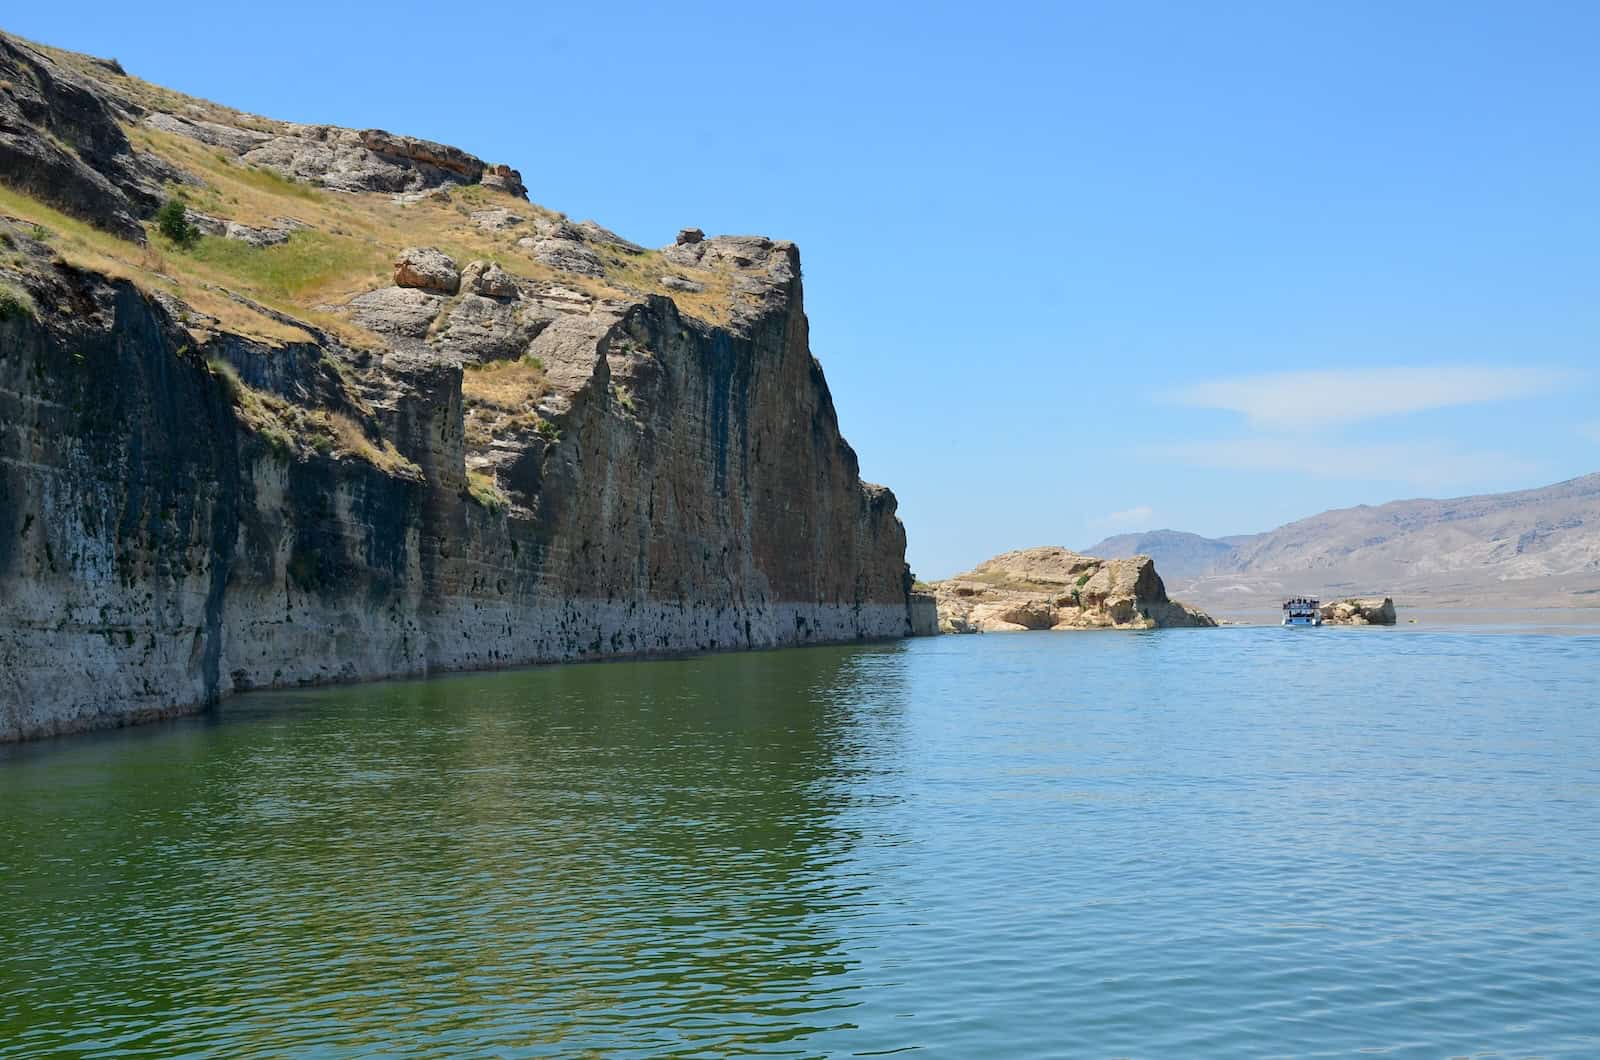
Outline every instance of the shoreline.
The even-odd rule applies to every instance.
[[[0,731],[0,750],[134,728],[157,727],[163,723],[198,718],[218,712],[225,704],[256,693],[277,693],[424,681],[440,677],[511,672],[560,666],[655,661],[726,655],[777,652],[803,648],[882,644],[939,635],[909,631],[899,635],[869,635],[861,633],[849,638],[824,638],[722,646],[676,647],[564,657],[526,658],[497,665],[437,665],[420,669],[365,675],[342,672],[290,681],[233,687],[208,700],[185,704],[144,707],[129,712],[82,715],[63,719],[67,724],[23,730],[20,735]]]

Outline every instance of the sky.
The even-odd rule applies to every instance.
[[[1309,2],[970,4],[431,3],[111,4],[16,5],[0,26],[36,40],[119,59],[134,75],[276,118],[381,128],[442,141],[520,168],[534,201],[659,246],[683,226],[794,239],[801,249],[812,341],[865,477],[895,489],[917,574],[945,577],[1006,549],[1053,543],[1081,548],[1113,533],[1168,527],[1215,535],[1260,531],[1332,507],[1530,487],[1600,470],[1600,61],[1600,5],[1586,2]]]

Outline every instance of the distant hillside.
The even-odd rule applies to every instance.
[[[1234,546],[1222,540],[1212,539],[1188,532],[1165,529],[1109,537],[1084,550],[1084,554],[1111,559],[1121,559],[1141,555],[1150,556],[1165,577],[1193,577],[1212,572],[1236,551]]]
[[[1443,606],[1600,606],[1600,473],[1536,489],[1442,500],[1416,499],[1325,512],[1261,534],[1217,540],[1172,530],[1113,537],[1085,551],[1110,558],[1140,553],[1152,556],[1173,589],[1209,607],[1256,606],[1262,599],[1286,592],[1313,592],[1325,594],[1384,593]]]

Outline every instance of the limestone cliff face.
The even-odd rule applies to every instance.
[[[934,584],[940,629],[947,633],[958,633],[1115,628],[1211,627],[1217,623],[1203,612],[1168,598],[1162,581],[1148,556],[1106,561],[1058,547],[1041,547],[1006,553],[990,559],[971,571]]]
[[[427,141],[326,129],[259,130],[143,108],[130,90],[101,84],[65,60],[9,43],[113,128],[158,127],[340,189],[350,200],[293,189],[306,225],[347,240],[336,211],[433,210],[504,252],[505,261],[445,259],[433,274],[410,269],[401,254],[393,286],[362,284],[307,310],[264,306],[243,290],[182,283],[192,249],[170,247],[158,274],[101,265],[118,254],[44,212],[0,219],[0,682],[0,740],[22,739],[195,710],[235,690],[558,660],[840,641],[928,632],[928,603],[914,599],[893,493],[862,481],[808,342],[798,252],[791,244],[756,238],[692,239],[649,253],[594,225],[572,226],[522,204],[518,175]],[[97,216],[94,202],[73,211],[121,237],[144,201],[127,192]],[[512,206],[473,212],[404,197],[418,189],[497,196]],[[190,173],[181,144],[163,161],[227,206],[231,168]],[[12,112],[11,141],[27,141],[28,112]],[[222,219],[258,233],[267,230],[254,215]],[[36,142],[17,149],[27,157],[54,158]],[[364,180],[378,180],[382,200],[363,198]]]

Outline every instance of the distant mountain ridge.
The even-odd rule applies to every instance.
[[[1151,556],[1172,585],[1209,607],[1287,591],[1393,593],[1444,605],[1543,606],[1600,606],[1600,476],[1599,472],[1536,489],[1447,499],[1416,499],[1327,511],[1264,533],[1217,539],[1171,529],[1112,536],[1084,550],[1111,559],[1140,554]]]
[[[1191,577],[1211,572],[1235,553],[1235,545],[1228,540],[1207,538],[1191,532],[1164,529],[1137,533],[1114,535],[1084,550],[1086,554],[1111,559],[1120,559],[1140,555],[1151,556],[1165,577]]]

